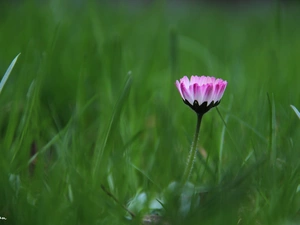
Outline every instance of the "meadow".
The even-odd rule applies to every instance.
[[[68,4],[58,1],[40,2],[26,1],[17,3],[0,3],[0,76],[4,75],[15,56],[21,53],[0,95],[0,218],[0,224],[81,224],[223,224],[254,225],[269,224],[292,225],[300,223],[300,121],[291,104],[300,110],[300,54],[300,5],[258,5],[250,7],[216,7],[205,5],[174,5],[158,1],[143,7],[123,4],[107,5],[93,2]],[[197,75],[215,76],[227,80],[228,84],[220,104],[204,115],[201,126],[198,153],[188,184],[182,189],[177,186],[181,180],[193,138],[196,120],[196,114],[184,104],[174,83],[185,75]]]

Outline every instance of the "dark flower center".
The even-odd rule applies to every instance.
[[[207,102],[203,102],[200,106],[197,100],[194,101],[193,105],[190,104],[187,100],[183,100],[185,104],[186,104],[190,107],[198,114],[202,114],[202,115],[209,111],[212,108],[216,106],[221,102],[219,101],[215,102],[213,101],[208,105],[207,106]]]

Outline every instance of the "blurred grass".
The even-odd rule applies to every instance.
[[[183,75],[213,75],[228,80],[228,86],[218,110],[214,109],[204,117],[201,129],[200,145],[207,154],[207,158],[199,155],[190,181],[201,191],[200,205],[189,212],[185,217],[178,214],[176,196],[165,204],[166,210],[165,215],[170,224],[229,224],[298,224],[300,220],[299,132],[300,123],[290,105],[299,108],[300,98],[298,92],[300,68],[299,64],[300,32],[298,25],[300,5],[279,8],[275,6],[256,9],[221,9],[204,6],[192,7],[168,7],[159,3],[143,8],[129,8],[124,5],[112,7],[91,2],[83,5],[64,4],[59,1],[40,3],[0,3],[0,74],[4,74],[11,61],[18,53],[22,52],[15,67],[0,96],[0,152],[0,216],[7,217],[6,221],[0,219],[0,224],[139,224],[143,215],[151,213],[145,205],[133,220],[125,219],[126,211],[101,189],[102,184],[125,206],[140,190],[152,197],[158,197],[170,183],[181,179],[193,134],[196,118],[193,112],[183,104],[174,84]],[[222,120],[220,115],[225,118],[226,128]]]

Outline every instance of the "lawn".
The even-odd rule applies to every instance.
[[[0,95],[0,224],[8,225],[17,224],[79,224],[221,224],[258,225],[267,224],[294,225],[300,223],[300,120],[290,105],[300,109],[300,27],[300,5],[258,5],[250,7],[214,7],[206,5],[191,5],[167,4],[159,1],[146,6],[119,4],[114,5],[100,4],[95,2],[67,4],[57,1],[0,2],[0,77],[4,75],[14,57],[21,53]],[[197,116],[182,100],[174,82],[185,76],[197,75],[215,76],[226,80],[228,84],[220,104],[205,114],[202,121],[196,159],[188,182],[182,186],[181,182],[194,135]]]

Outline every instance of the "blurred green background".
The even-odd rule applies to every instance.
[[[300,5],[296,2],[274,2],[217,4],[155,1],[147,3],[58,1],[0,1],[0,74],[4,74],[13,58],[22,52],[0,96],[0,216],[8,220],[0,220],[0,224],[144,224],[147,218],[161,217],[159,224],[300,224],[300,139],[300,122],[290,105],[300,108],[299,83],[300,61]],[[190,76],[195,74],[216,76],[228,81],[228,85],[220,105],[204,116],[200,133],[200,148],[190,180],[193,194],[190,200],[178,201],[180,193],[174,191],[166,194],[169,184],[181,181],[195,127],[196,114],[183,103],[174,83],[184,75]],[[156,199],[163,202],[163,209],[155,211],[149,204],[154,201],[161,209],[162,205]],[[132,210],[136,216],[131,218],[122,205]],[[191,205],[183,214],[180,210],[183,204]]]

